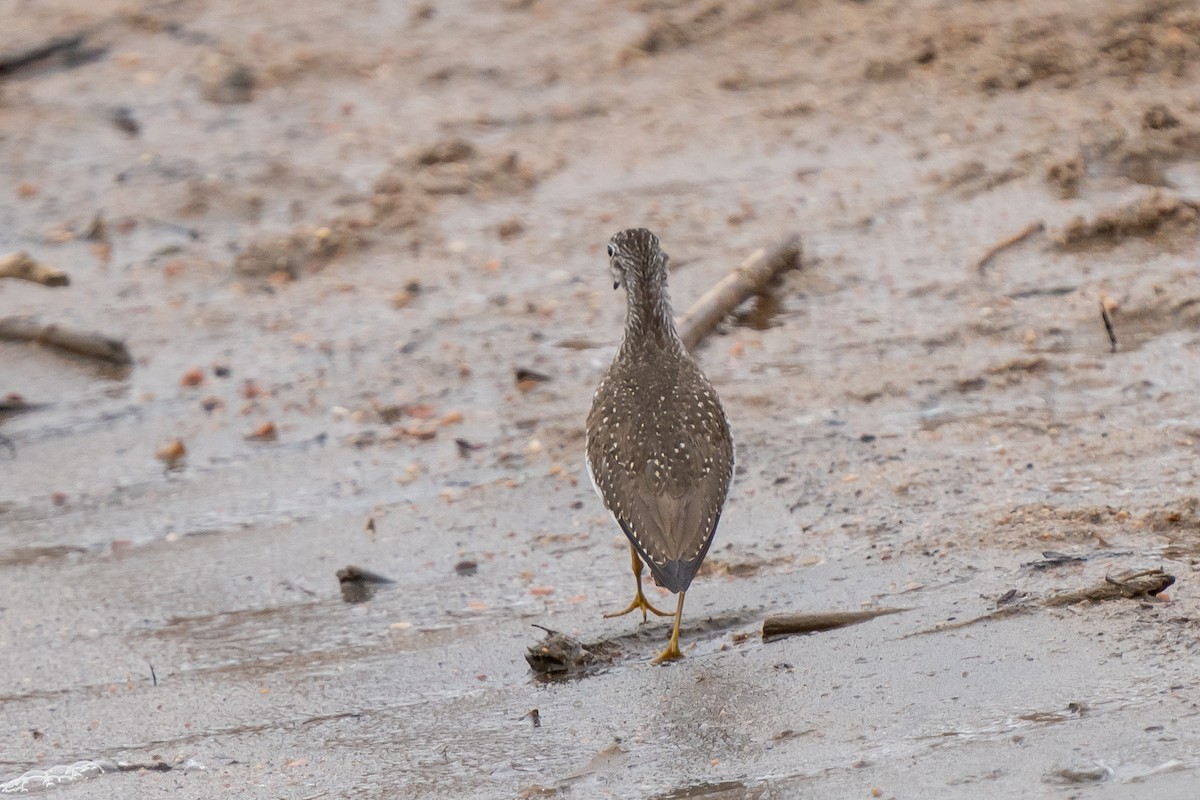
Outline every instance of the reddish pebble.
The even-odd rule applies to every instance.
[[[184,373],[180,381],[181,386],[186,387],[194,387],[202,385],[205,379],[203,371],[198,368],[193,368]]]
[[[252,433],[248,434],[245,438],[254,441],[275,441],[278,437],[277,429],[273,422],[265,422],[256,428]]]

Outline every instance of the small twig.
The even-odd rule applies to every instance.
[[[64,272],[35,261],[27,252],[21,251],[0,257],[0,279],[9,278],[24,280],[41,284],[50,287],[59,287],[68,286],[70,282],[69,276]]]
[[[1002,239],[990,247],[976,263],[975,268],[978,273],[982,274],[990,263],[1001,252],[1023,241],[1031,236],[1044,230],[1046,225],[1041,221],[1037,221],[1030,224],[1020,231]]]
[[[83,356],[122,366],[133,365],[133,359],[124,342],[98,333],[75,331],[52,324],[41,323],[28,317],[0,318],[0,340],[37,343],[58,348]]]
[[[860,611],[802,613],[775,615],[766,618],[763,623],[762,634],[763,641],[794,635],[826,631],[860,623],[882,616],[909,611],[909,608],[880,608]]]
[[[60,53],[69,53],[78,49],[86,37],[86,31],[53,38],[43,43],[18,52],[0,55],[0,77],[14,73],[23,68],[28,67],[52,57]]]
[[[1020,615],[1037,609],[1036,603],[1025,601],[1010,604],[1004,605],[994,611],[975,617],[966,620],[941,623],[930,628],[909,633],[900,638],[904,639],[936,633],[946,632],[963,628],[982,622],[997,620]]]
[[[148,662],[149,667],[152,679],[153,686],[157,687],[157,677],[152,663]]]
[[[677,319],[677,326],[684,344],[690,351],[708,336],[720,321],[753,295],[764,293],[772,280],[789,269],[800,268],[802,251],[800,237],[794,234],[769,250],[760,248],[750,255],[728,275],[699,299],[696,303]]]
[[[1118,348],[1118,341],[1115,334],[1114,322],[1111,314],[1109,310],[1109,305],[1106,301],[1102,299],[1100,304],[1101,308],[1101,316],[1110,342],[1111,348],[1110,352],[1115,353]]]

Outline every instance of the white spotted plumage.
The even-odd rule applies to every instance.
[[[594,396],[585,439],[587,469],[597,493],[661,585],[675,592],[686,591],[712,541],[733,476],[734,452],[728,422],[716,392],[685,349],[675,329],[666,288],[666,259],[652,233],[638,228],[613,237],[613,270],[628,294],[625,338]]]

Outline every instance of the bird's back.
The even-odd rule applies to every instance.
[[[716,391],[686,352],[645,354],[622,350],[598,386],[587,422],[587,458],[590,474],[603,501],[651,569],[658,583],[673,592],[686,590],[711,544],[732,479],[734,452],[728,423]]]

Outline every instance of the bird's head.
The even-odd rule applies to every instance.
[[[607,250],[614,281],[614,290],[623,285],[628,292],[637,292],[650,286],[663,283],[667,273],[668,256],[661,250],[658,238],[646,228],[631,228],[619,232],[610,239]]]

